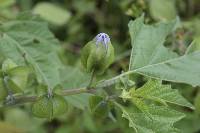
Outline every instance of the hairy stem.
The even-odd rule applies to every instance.
[[[39,97],[37,96],[12,96],[15,98],[15,102],[11,104],[9,102],[8,104],[6,100],[4,103],[6,104],[2,106],[0,106],[1,107],[13,105],[18,105],[31,102],[35,102]],[[59,93],[60,95],[65,96],[80,94],[85,93],[91,93],[91,94],[95,93],[95,89],[89,89],[85,87],[85,88],[69,89],[64,90]]]

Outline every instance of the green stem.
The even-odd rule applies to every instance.
[[[5,107],[7,105],[7,106],[14,105],[18,105],[31,102],[34,102],[40,97],[36,96],[13,96],[15,100],[15,103],[13,104],[6,103],[8,101],[5,101],[5,105],[5,106],[0,106],[1,107]],[[59,95],[66,96],[79,94],[86,93],[91,93],[91,94],[95,93],[95,89],[81,88],[77,88],[79,89],[68,89],[62,91],[62,93],[61,91]]]

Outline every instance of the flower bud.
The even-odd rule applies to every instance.
[[[90,72],[95,71],[96,74],[100,74],[104,73],[105,70],[109,67],[112,62],[113,64],[114,58],[114,49],[110,41],[110,39],[108,35],[104,33],[100,33],[91,41],[86,44],[83,49],[82,52],[81,60],[83,65],[87,72]]]

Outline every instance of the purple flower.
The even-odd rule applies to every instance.
[[[105,46],[106,50],[107,53],[108,46],[108,42],[109,44],[110,40],[109,36],[105,33],[99,33],[95,38],[97,48],[100,42],[102,44]]]

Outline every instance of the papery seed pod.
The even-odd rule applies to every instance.
[[[48,97],[47,95],[42,96],[34,103],[32,107],[32,111],[33,115],[37,116],[35,117],[46,118],[51,119],[66,112],[67,111],[68,105],[65,99],[61,96],[55,94],[54,93],[52,97]]]
[[[87,72],[90,72],[95,71],[96,74],[100,74],[104,73],[105,70],[113,63],[114,59],[114,49],[111,43],[110,39],[108,35],[104,33],[100,33],[91,41],[87,43],[84,47],[82,51],[81,60],[83,65]]]

